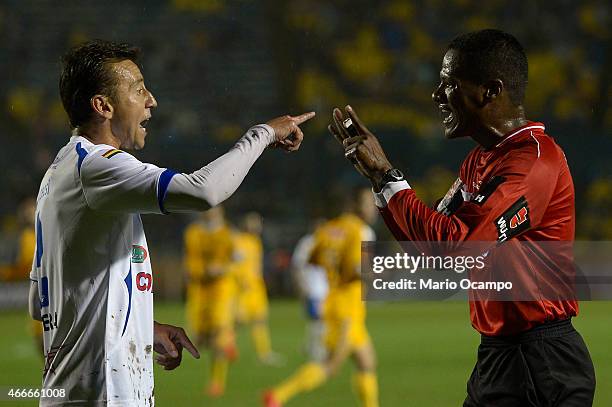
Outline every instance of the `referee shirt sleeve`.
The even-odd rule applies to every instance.
[[[483,203],[473,200],[464,202],[454,214],[448,216],[430,208],[418,198],[411,188],[397,188],[393,191],[383,191],[377,198],[377,204],[387,225],[398,240],[425,241],[462,241],[469,240],[492,241],[504,241],[516,236],[539,224],[553,194],[559,175],[558,156],[552,151],[543,151],[540,156],[540,145],[527,144],[509,154],[491,175],[490,179],[496,176],[504,179]]]

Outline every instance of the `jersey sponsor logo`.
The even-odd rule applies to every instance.
[[[51,313],[43,314],[41,317],[42,322],[44,331],[49,331],[58,327],[58,317],[57,312],[53,312],[55,313]]]
[[[519,211],[511,218],[510,223],[510,227],[511,229],[515,229],[520,225],[524,223],[527,219],[528,211],[527,206],[524,206],[519,209]]]
[[[522,196],[507,210],[498,218],[494,222],[498,232],[497,241],[501,243],[512,238],[529,229],[530,228],[529,207],[527,202],[524,196]]]
[[[111,149],[102,154],[103,157],[109,159],[118,154],[123,153],[123,151],[121,150],[115,149]]]
[[[152,286],[152,275],[149,273],[143,272],[139,272],[136,276],[136,286],[139,291],[150,291]]]
[[[485,184],[483,188],[479,192],[471,201],[477,205],[482,206],[493,193],[500,184],[504,182],[507,178],[500,176],[495,176]]]
[[[132,248],[132,253],[131,262],[134,263],[144,263],[148,255],[146,249],[142,246],[137,245],[133,245]]]

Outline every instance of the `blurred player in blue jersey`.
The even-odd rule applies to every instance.
[[[314,243],[314,238],[313,233],[308,233],[299,239],[292,254],[291,265],[297,287],[303,300],[307,322],[306,335],[306,350],[309,357],[315,361],[323,361],[327,355],[323,341],[324,327],[322,316],[322,312],[323,302],[327,295],[329,288],[325,269],[321,266],[310,263],[310,259]],[[314,223],[317,227],[324,221],[320,220]]]
[[[367,225],[375,219],[376,213],[370,190],[362,188],[353,199],[347,200],[347,210],[339,216],[325,223],[315,230],[309,263],[322,267],[326,272],[329,290],[323,304],[323,317],[325,329],[324,342],[327,352],[324,361],[312,360],[304,365],[288,378],[265,393],[263,402],[266,407],[280,407],[300,393],[314,389],[322,385],[333,376],[348,357],[352,357],[357,368],[353,380],[356,392],[363,407],[378,407],[378,388],[376,370],[375,351],[365,324],[366,308],[361,298],[361,242],[375,240],[374,231]]]

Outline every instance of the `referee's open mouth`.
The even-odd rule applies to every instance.
[[[461,127],[460,118],[461,116],[456,109],[451,108],[450,104],[438,104],[441,120],[441,122],[444,129],[445,137],[449,139],[460,137],[464,135],[460,128]]]
[[[455,116],[454,115],[451,109],[446,105],[439,105],[440,114],[442,119],[442,123],[445,127],[449,127],[449,126],[452,122]]]

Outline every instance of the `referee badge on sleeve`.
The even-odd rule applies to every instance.
[[[507,210],[499,217],[494,221],[498,234],[497,241],[501,243],[512,238],[529,229],[530,227],[529,206],[524,196],[522,196]]]

